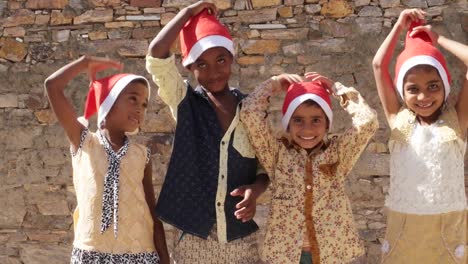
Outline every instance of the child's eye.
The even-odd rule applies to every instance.
[[[313,121],[312,122],[315,124],[320,124],[322,120],[319,118],[315,118],[311,120]]]
[[[206,64],[204,63],[198,63],[197,66],[198,68],[202,69],[206,68]]]
[[[433,91],[437,91],[439,89],[439,85],[435,83],[434,84],[430,84],[429,86],[429,90]]]
[[[128,98],[132,101],[137,101],[137,98],[135,96],[131,96]]]
[[[304,121],[300,118],[292,118],[292,122],[297,125],[301,125],[303,122]]]
[[[416,87],[412,86],[409,87],[408,88],[407,86],[406,91],[411,94],[415,94],[418,93],[418,89]]]
[[[217,64],[221,64],[225,63],[226,59],[225,61],[225,58],[219,58],[217,62],[219,63]]]

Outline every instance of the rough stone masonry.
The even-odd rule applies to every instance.
[[[0,257],[4,264],[68,263],[73,235],[72,213],[76,205],[72,182],[70,157],[68,143],[49,106],[43,90],[43,80],[58,68],[84,54],[112,57],[124,62],[126,71],[147,75],[144,66],[144,58],[149,42],[180,9],[195,1],[177,0],[0,0]],[[403,9],[411,7],[421,8],[429,13],[428,20],[440,33],[466,44],[468,28],[468,4],[463,0],[214,0],[220,9],[220,20],[228,26],[234,38],[237,54],[235,60],[231,85],[240,87],[244,92],[249,92],[260,82],[274,75],[285,72],[302,74],[308,71],[316,71],[347,85],[357,87],[370,104],[379,113],[380,129],[370,143],[347,181],[356,222],[367,247],[368,263],[378,263],[382,238],[386,227],[383,205],[389,182],[388,149],[386,145],[390,133],[376,92],[371,66],[373,55]],[[154,186],[157,192],[163,181],[171,149],[174,127],[169,110],[154,92],[147,118],[138,139],[149,144],[153,150]],[[72,82],[66,92],[78,112],[82,112],[89,81],[84,74]],[[452,102],[461,84],[464,66],[445,51],[456,89],[452,96]],[[342,111],[337,111],[332,133],[341,133],[350,123],[350,118]],[[263,228],[268,208],[268,193],[261,198],[256,218]],[[281,98],[276,98],[271,108],[271,126],[278,129]],[[168,245],[172,244],[174,237],[172,227],[166,226]],[[172,51],[179,55],[178,45]]]

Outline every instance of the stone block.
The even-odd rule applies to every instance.
[[[357,7],[366,6],[370,4],[370,0],[355,0],[354,2],[354,6]]]
[[[25,27],[8,27],[10,28],[5,28],[3,31],[3,36],[8,37],[24,37],[26,33],[26,30],[23,28]]]
[[[259,8],[273,6],[281,5],[282,3],[282,1],[280,0],[251,0],[253,8]]]
[[[129,21],[157,21],[161,20],[161,16],[158,14],[154,15],[131,15],[124,17]]]
[[[262,23],[276,20],[277,10],[277,8],[263,8],[265,9],[255,10],[239,11],[238,14],[238,18],[240,22],[247,23]]]
[[[429,7],[429,8],[425,10],[428,14],[428,16],[432,16],[433,17],[442,15],[443,11],[443,10],[447,8],[447,6],[432,6],[434,7]]]
[[[52,34],[52,40],[55,42],[65,42],[69,40],[70,34],[70,30],[60,30],[58,31],[53,31]]]
[[[141,127],[142,132],[149,133],[172,133],[175,129],[175,122],[173,118],[170,110],[167,106],[157,111],[148,112],[145,121]]]
[[[364,176],[381,175],[389,175],[389,158],[390,158],[389,154],[364,152],[356,164],[353,170],[354,173],[360,175]]]
[[[375,6],[366,6],[362,8],[358,14],[359,16],[364,17],[381,17],[382,15],[382,11],[379,7]]]
[[[284,0],[284,5],[288,6],[297,5],[302,5],[304,2],[304,0]]]
[[[249,27],[251,29],[261,29],[259,30],[268,29],[285,29],[286,27],[285,25],[281,24],[250,24]]]
[[[113,10],[111,9],[106,9],[102,10],[89,10],[73,19],[73,24],[94,23],[98,23],[109,22],[113,20]]]
[[[49,109],[47,109],[43,110],[35,111],[34,114],[36,118],[39,123],[44,124],[50,125],[56,123],[57,121],[56,117],[53,111]]]
[[[322,8],[321,11],[321,15],[329,17],[338,18],[345,17],[351,14],[353,14],[354,11],[352,7],[348,1],[344,0],[331,0],[328,2],[324,3]]]
[[[50,19],[50,24],[54,26],[57,25],[64,25],[71,24],[73,20],[73,17],[66,15],[63,13],[59,11],[53,10],[55,11],[52,11]]]
[[[426,0],[402,0],[402,4],[408,7],[415,8],[419,8],[423,9],[428,8],[428,6]]]
[[[403,8],[398,7],[394,8],[389,8],[385,10],[384,17],[399,17],[400,13],[405,9]]]
[[[28,243],[26,244],[21,244],[20,256],[22,263],[35,264],[45,264],[43,263],[52,264],[61,264],[70,262],[70,251],[73,245],[65,243]]]
[[[162,26],[163,26],[170,22],[170,20],[176,16],[176,14],[174,13],[164,13],[162,14],[161,15],[161,20],[160,22]]]
[[[383,23],[383,19],[379,17],[360,17],[356,19],[356,23],[358,26],[361,33],[365,33],[378,34],[382,31]]]
[[[114,29],[118,28],[122,28],[126,27],[129,28],[133,28],[134,26],[134,24],[132,22],[128,21],[124,21],[120,22],[109,22],[105,23],[105,28]]]
[[[20,227],[23,221],[24,217],[26,213],[26,209],[24,197],[24,189],[12,186],[3,185],[0,189],[0,199],[2,208],[0,211],[0,229],[7,229],[16,228]]]
[[[153,8],[157,8],[161,6],[161,0],[130,0],[130,5],[133,6],[138,7]]]
[[[121,5],[121,0],[89,0],[89,4],[90,3],[95,7],[117,7]]]
[[[308,4],[310,5],[305,5],[305,9],[306,13],[311,14],[315,14],[320,12],[322,8],[320,4]]]
[[[65,191],[58,188],[54,188],[54,186],[42,185],[25,185],[26,201],[27,205],[33,205],[37,206],[38,210],[41,215],[48,216],[69,216],[71,213],[67,202],[66,197]],[[50,155],[49,161],[55,159],[52,157],[57,157],[57,155],[63,155],[61,150],[57,152],[56,150],[50,151],[49,157]]]
[[[163,7],[159,7],[155,8],[144,8],[143,11],[144,14],[161,14],[166,12],[165,8]]]
[[[44,25],[48,24],[50,19],[50,15],[37,15],[35,19],[35,24],[38,25]]]
[[[17,41],[11,38],[0,38],[0,58],[2,58],[15,62],[20,62],[26,57],[27,53],[27,48],[26,44]]]
[[[398,7],[400,4],[400,0],[379,0],[379,3],[382,8],[389,8]]]
[[[278,13],[280,16],[281,17],[288,18],[286,17],[291,17],[293,16],[293,12],[292,7],[288,6],[284,7],[282,7],[278,8]]]
[[[303,54],[305,51],[304,47],[302,43],[293,43],[295,44],[286,45],[282,47],[283,52],[285,56],[295,56],[301,54]]]
[[[144,28],[135,28],[132,32],[132,38],[137,39],[148,39],[153,38],[159,33],[160,29],[159,27],[148,27]]]
[[[263,64],[265,63],[265,59],[264,56],[245,56],[237,58],[237,63],[241,65],[252,65]]]
[[[117,51],[119,55],[127,57],[143,57],[147,54],[148,42],[145,40],[125,39],[119,40],[121,39],[115,39],[111,40],[99,40],[84,44],[80,46],[80,52],[87,53],[108,53],[109,50]]]
[[[429,7],[433,6],[437,6],[444,5],[446,1],[444,0],[426,0],[427,3]]]
[[[107,39],[107,32],[103,31],[95,31],[93,32],[89,32],[88,35],[89,39],[92,40],[100,40]]]
[[[295,29],[274,30],[265,30],[261,32],[261,37],[262,39],[277,40],[302,40],[307,38],[307,33],[308,35],[309,29],[307,28],[293,28]]]
[[[351,35],[353,31],[352,30],[352,25],[343,23],[336,22],[335,20],[329,19],[325,19],[320,22],[320,31],[323,33],[334,36],[335,37],[346,37]]]
[[[279,40],[241,40],[240,42],[240,46],[242,50],[245,54],[269,54],[276,53],[279,51],[280,45],[281,44]]]
[[[12,27],[22,25],[31,25],[35,23],[35,16],[34,12],[31,11],[26,9],[22,9],[18,10],[12,15],[4,19],[0,20],[3,27]]]
[[[68,4],[68,0],[27,0],[25,7],[29,9],[64,9]]]

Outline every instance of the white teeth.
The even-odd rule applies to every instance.
[[[426,104],[417,104],[417,106],[423,108],[427,108],[433,105],[433,103],[428,103]]]
[[[306,140],[312,140],[316,138],[315,136],[311,137],[302,137],[302,136],[299,138]]]

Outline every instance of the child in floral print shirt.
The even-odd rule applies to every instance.
[[[377,115],[365,102],[357,90],[335,83],[316,73],[307,73],[306,77],[310,82],[303,82],[299,76],[285,74],[273,77],[260,85],[244,100],[240,118],[245,124],[259,159],[269,176],[272,184],[272,198],[265,239],[261,252],[262,261],[269,263],[349,263],[360,259],[365,253],[354,224],[350,203],[344,191],[344,181],[378,127]],[[280,139],[275,138],[268,127],[267,110],[270,96],[278,90],[285,90],[288,88],[284,102],[282,123],[287,135]],[[353,125],[343,135],[327,139],[327,133],[332,123],[332,112],[329,94],[340,100],[340,104],[352,117]]]

